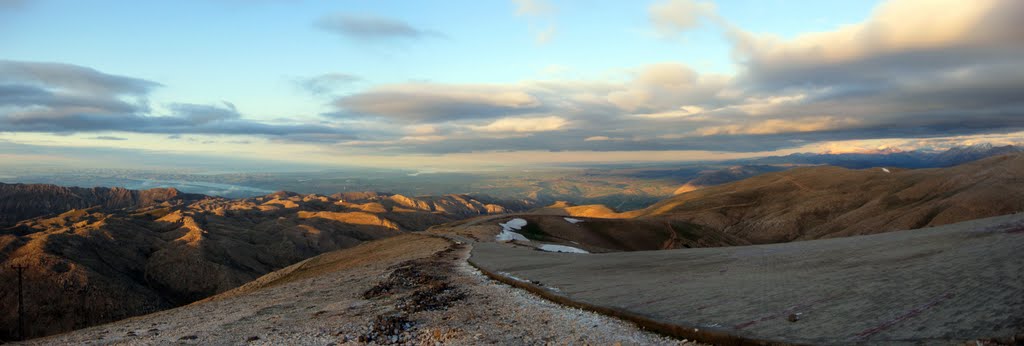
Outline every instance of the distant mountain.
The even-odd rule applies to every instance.
[[[636,218],[657,217],[683,221],[713,228],[755,243],[771,243],[876,233],[941,225],[963,221],[1024,211],[1024,152],[987,158],[954,167],[912,170],[893,168],[878,168],[855,170],[832,166],[801,167],[698,190],[674,196],[647,208],[622,215]],[[965,150],[943,153],[954,160],[986,154],[1003,147],[977,151]]]
[[[893,151],[886,151],[875,153],[853,153],[833,154],[801,153],[781,156],[761,158],[740,161],[749,164],[771,165],[786,164],[800,164],[829,165],[856,169],[872,167],[927,168],[949,167],[989,157],[1011,153],[1024,152],[1024,147],[1010,145],[1002,146],[995,146],[986,143],[977,145],[954,147],[947,150],[938,152],[928,151],[909,151],[905,152]]]
[[[462,195],[435,197],[409,197],[398,195],[363,194],[363,198],[352,198],[359,194],[341,194],[336,196],[304,195],[283,191],[264,196],[236,200],[178,193],[172,189],[145,190],[64,188],[50,185],[4,185],[0,203],[7,221],[41,214],[0,230],[0,269],[15,265],[27,265],[25,284],[30,336],[42,336],[182,305],[237,287],[260,276],[321,253],[346,248],[368,241],[415,231],[472,216],[520,210],[514,205],[508,207]],[[0,270],[0,341],[14,335],[17,318],[14,274],[8,270]]]
[[[182,193],[173,188],[161,188],[145,190],[132,190],[116,187],[112,188],[98,187],[90,188],[68,187],[45,184],[8,184],[0,183],[0,228],[13,225],[17,221],[45,215],[59,214],[69,210],[96,207],[105,210],[146,207],[168,202],[194,201],[208,197],[202,195]]]

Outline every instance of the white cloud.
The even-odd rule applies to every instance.
[[[626,139],[619,137],[597,136],[592,136],[584,139],[584,141],[588,142],[603,141],[621,141]]]
[[[700,25],[701,21],[715,16],[716,11],[716,7],[713,3],[709,2],[689,0],[667,0],[652,5],[648,10],[649,17],[655,28],[659,33],[665,36],[670,36],[680,32],[692,29]]]
[[[516,6],[516,15],[525,16],[539,16],[550,15],[555,12],[555,8],[547,0],[513,0],[513,2]]]
[[[549,43],[556,35],[556,27],[552,25],[536,33],[536,42],[541,45]]]
[[[472,126],[474,130],[486,132],[510,132],[514,133],[543,132],[559,130],[567,126],[569,123],[566,119],[555,116],[548,116],[546,117],[517,117],[503,118],[483,126]]]
[[[701,114],[705,111],[703,107],[690,105],[685,106],[681,106],[677,109],[660,112],[651,113],[635,114],[638,117],[655,119],[672,118],[694,117]]]

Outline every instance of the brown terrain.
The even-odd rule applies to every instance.
[[[906,170],[877,168],[854,170],[828,166],[801,168],[766,174],[737,182],[707,188],[675,196],[638,212],[636,217],[668,217],[711,227],[756,243],[771,243],[878,233],[935,226],[1024,211],[1024,154],[1012,154],[988,158],[948,168]]]
[[[759,165],[740,165],[718,170],[711,170],[700,172],[697,177],[692,179],[674,191],[674,196],[706,187],[713,186],[736,181],[766,173],[783,170],[786,168],[781,166]]]
[[[360,199],[345,200],[333,197],[280,192],[262,197],[235,200],[183,194],[171,189],[144,190],[63,188],[49,185],[1,185],[6,193],[0,215],[34,215],[26,210],[34,205],[48,212],[60,213],[24,220],[0,230],[0,263],[5,269],[13,265],[28,265],[25,276],[29,336],[42,336],[178,306],[238,287],[263,275],[319,254],[349,247],[371,240],[389,237],[472,216],[507,211],[502,206],[459,195],[423,198],[367,193]],[[0,341],[16,335],[16,277],[13,271],[3,270],[0,274]]]
[[[804,167],[760,175],[740,181],[699,189],[674,196],[641,210],[619,213],[603,206],[579,206],[557,205],[539,209],[539,213],[590,217],[635,219],[666,218],[705,226],[756,243],[773,243],[878,233],[935,226],[1024,211],[1024,154],[1018,153],[988,158],[948,168],[918,169],[875,168],[855,170],[829,166]]]
[[[68,210],[95,207],[106,209],[116,209],[146,207],[169,201],[193,201],[207,197],[202,195],[182,193],[173,188],[162,188],[146,190],[130,190],[116,187],[112,188],[98,187],[90,188],[66,187],[44,184],[10,184],[0,183],[0,228],[12,225],[18,221],[40,216],[52,214],[58,214]]]
[[[244,286],[186,306],[53,336],[30,340],[26,344],[92,344],[117,345],[162,344],[205,345],[247,344],[252,345],[328,345],[332,344],[437,345],[577,344],[582,345],[700,345],[640,330],[630,323],[587,311],[565,308],[522,291],[488,279],[466,262],[472,245],[430,234],[404,234],[317,256],[264,276]],[[491,237],[497,232],[493,223],[489,225]]]

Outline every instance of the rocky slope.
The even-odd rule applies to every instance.
[[[505,207],[464,196],[447,196],[436,198],[413,198],[395,195],[376,201],[349,201],[327,196],[280,192],[261,197],[235,200],[184,195],[171,190],[134,191],[119,189],[81,189],[37,186],[0,199],[7,206],[43,205],[52,210],[82,206],[56,215],[23,220],[8,228],[0,228],[0,265],[5,268],[15,264],[29,266],[25,277],[27,314],[30,321],[29,336],[42,336],[186,304],[236,287],[265,274],[318,254],[354,246],[366,241],[388,237],[475,215],[506,212]],[[3,270],[0,274],[0,340],[9,339],[16,333],[16,281],[13,271]],[[41,191],[39,198],[27,191]],[[85,192],[116,192],[99,195]]]
[[[1024,153],[993,157],[949,168],[911,170],[886,168],[854,170],[830,166],[807,167],[766,174],[736,182],[702,189],[678,195],[641,210],[624,215],[630,217],[667,217],[711,227],[756,243],[770,243],[876,233],[941,225],[963,221],[1024,211]]]
[[[12,225],[18,221],[39,216],[58,214],[68,210],[95,207],[111,210],[116,209],[146,207],[172,201],[191,201],[206,198],[202,195],[182,193],[173,188],[161,188],[146,190],[130,190],[116,187],[112,188],[98,187],[91,188],[67,187],[45,184],[10,184],[0,183],[0,228]]]

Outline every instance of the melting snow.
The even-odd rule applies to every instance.
[[[527,225],[527,221],[521,218],[516,218],[504,223],[499,223],[503,230],[496,237],[496,241],[504,241],[504,242],[517,240],[524,241],[530,241],[525,236],[513,231],[517,231]]]
[[[544,244],[538,248],[543,251],[553,252],[574,253],[579,253],[586,254],[590,252],[577,248],[568,246],[548,244]]]
[[[886,168],[881,168],[882,171],[886,173],[892,173]]]
[[[584,220],[573,218],[568,217],[564,217],[564,220],[570,223],[575,224],[579,223],[584,221]]]

